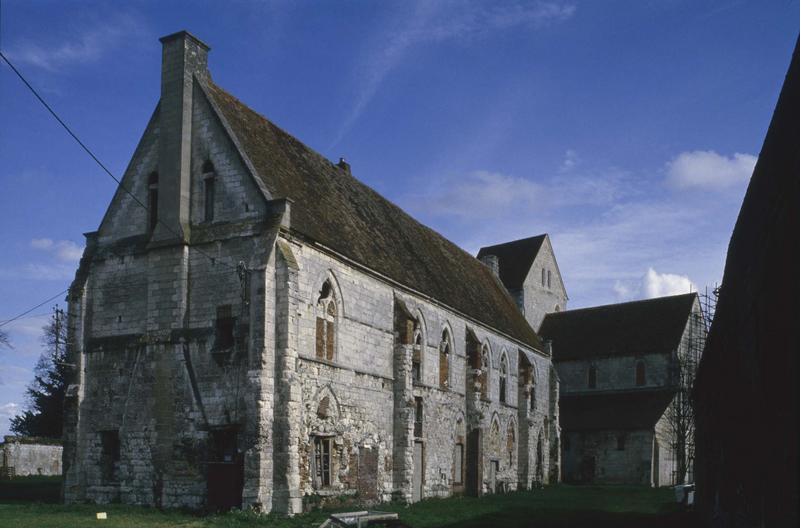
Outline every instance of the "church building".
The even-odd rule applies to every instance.
[[[510,295],[491,268],[411,217],[354,177],[347,162],[332,163],[213,83],[207,65],[209,47],[185,31],[162,38],[161,97],[97,231],[86,234],[86,248],[69,293],[69,362],[76,365],[65,403],[64,494],[66,502],[111,502],[168,507],[213,508],[247,507],[291,514],[341,498],[370,502],[491,493],[553,482],[559,474],[557,387],[549,350],[534,331],[546,311],[565,308],[566,296],[553,264],[536,276],[515,277],[515,289],[542,293],[541,297]],[[501,279],[506,260],[498,251]]]

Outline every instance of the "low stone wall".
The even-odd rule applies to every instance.
[[[62,446],[56,445],[28,444],[8,438],[5,443],[0,444],[0,464],[2,468],[0,474],[11,476],[46,475],[62,475]]]

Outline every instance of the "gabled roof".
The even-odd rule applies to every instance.
[[[540,341],[503,287],[494,277],[489,269],[472,256],[431,229],[419,223],[397,206],[266,119],[208,80],[204,86],[234,138],[255,170],[260,185],[274,198],[290,198],[294,203],[291,210],[291,229],[411,289],[422,293],[482,323],[541,351]]]
[[[542,246],[547,235],[543,234],[537,236],[481,248],[478,254],[478,260],[486,255],[496,255],[499,260],[499,275],[502,282],[509,290],[521,289],[532,265]]]
[[[632,430],[652,429],[664,413],[675,395],[675,390],[636,390],[638,391],[572,395],[562,395],[559,400],[559,422],[563,431],[609,430],[613,429]]]
[[[546,314],[539,331],[540,336],[553,341],[553,360],[558,361],[656,353],[669,353],[677,349],[697,297],[696,293],[685,294]]]

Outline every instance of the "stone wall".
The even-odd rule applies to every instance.
[[[565,482],[608,484],[631,484],[652,485],[653,432],[645,430],[630,431],[620,430],[605,430],[607,431],[563,432],[563,458],[564,478]]]
[[[56,445],[31,444],[15,441],[13,437],[6,437],[5,442],[0,445],[0,474],[6,474],[12,476],[44,475],[53,476],[62,474],[62,446]]]
[[[521,301],[523,313],[531,326],[538,331],[544,318],[547,313],[558,311],[565,311],[567,307],[567,294],[564,288],[553,250],[548,237],[546,237],[533,263],[523,284],[523,291],[516,294],[518,305]],[[542,269],[545,269],[545,284],[542,283]],[[548,287],[546,275],[550,271],[550,283]]]
[[[670,354],[645,354],[634,356],[596,357],[591,359],[559,361],[556,366],[559,376],[562,393],[587,392],[587,393],[614,390],[643,389],[669,386],[672,381],[672,374],[671,370],[672,360]],[[636,365],[638,361],[643,361],[645,365],[645,384],[641,386],[636,386]],[[589,370],[593,364],[596,369],[596,385],[593,389],[588,386]]]

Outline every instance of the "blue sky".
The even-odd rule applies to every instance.
[[[113,172],[121,176],[159,97],[160,36],[185,28],[211,45],[210,69],[217,83],[330,159],[347,158],[356,176],[470,252],[487,245],[546,232],[550,233],[573,308],[686,291],[720,281],[728,239],[780,89],[800,25],[799,2],[623,1],[473,2],[164,2],[49,2],[2,0],[1,48]],[[82,233],[95,230],[116,187],[49,116],[4,64],[0,64],[0,248],[0,321],[8,318],[68,287],[83,245]],[[23,392],[40,351],[38,339],[49,305],[7,326],[15,349],[0,351],[0,434],[6,433],[7,417],[24,406]]]

